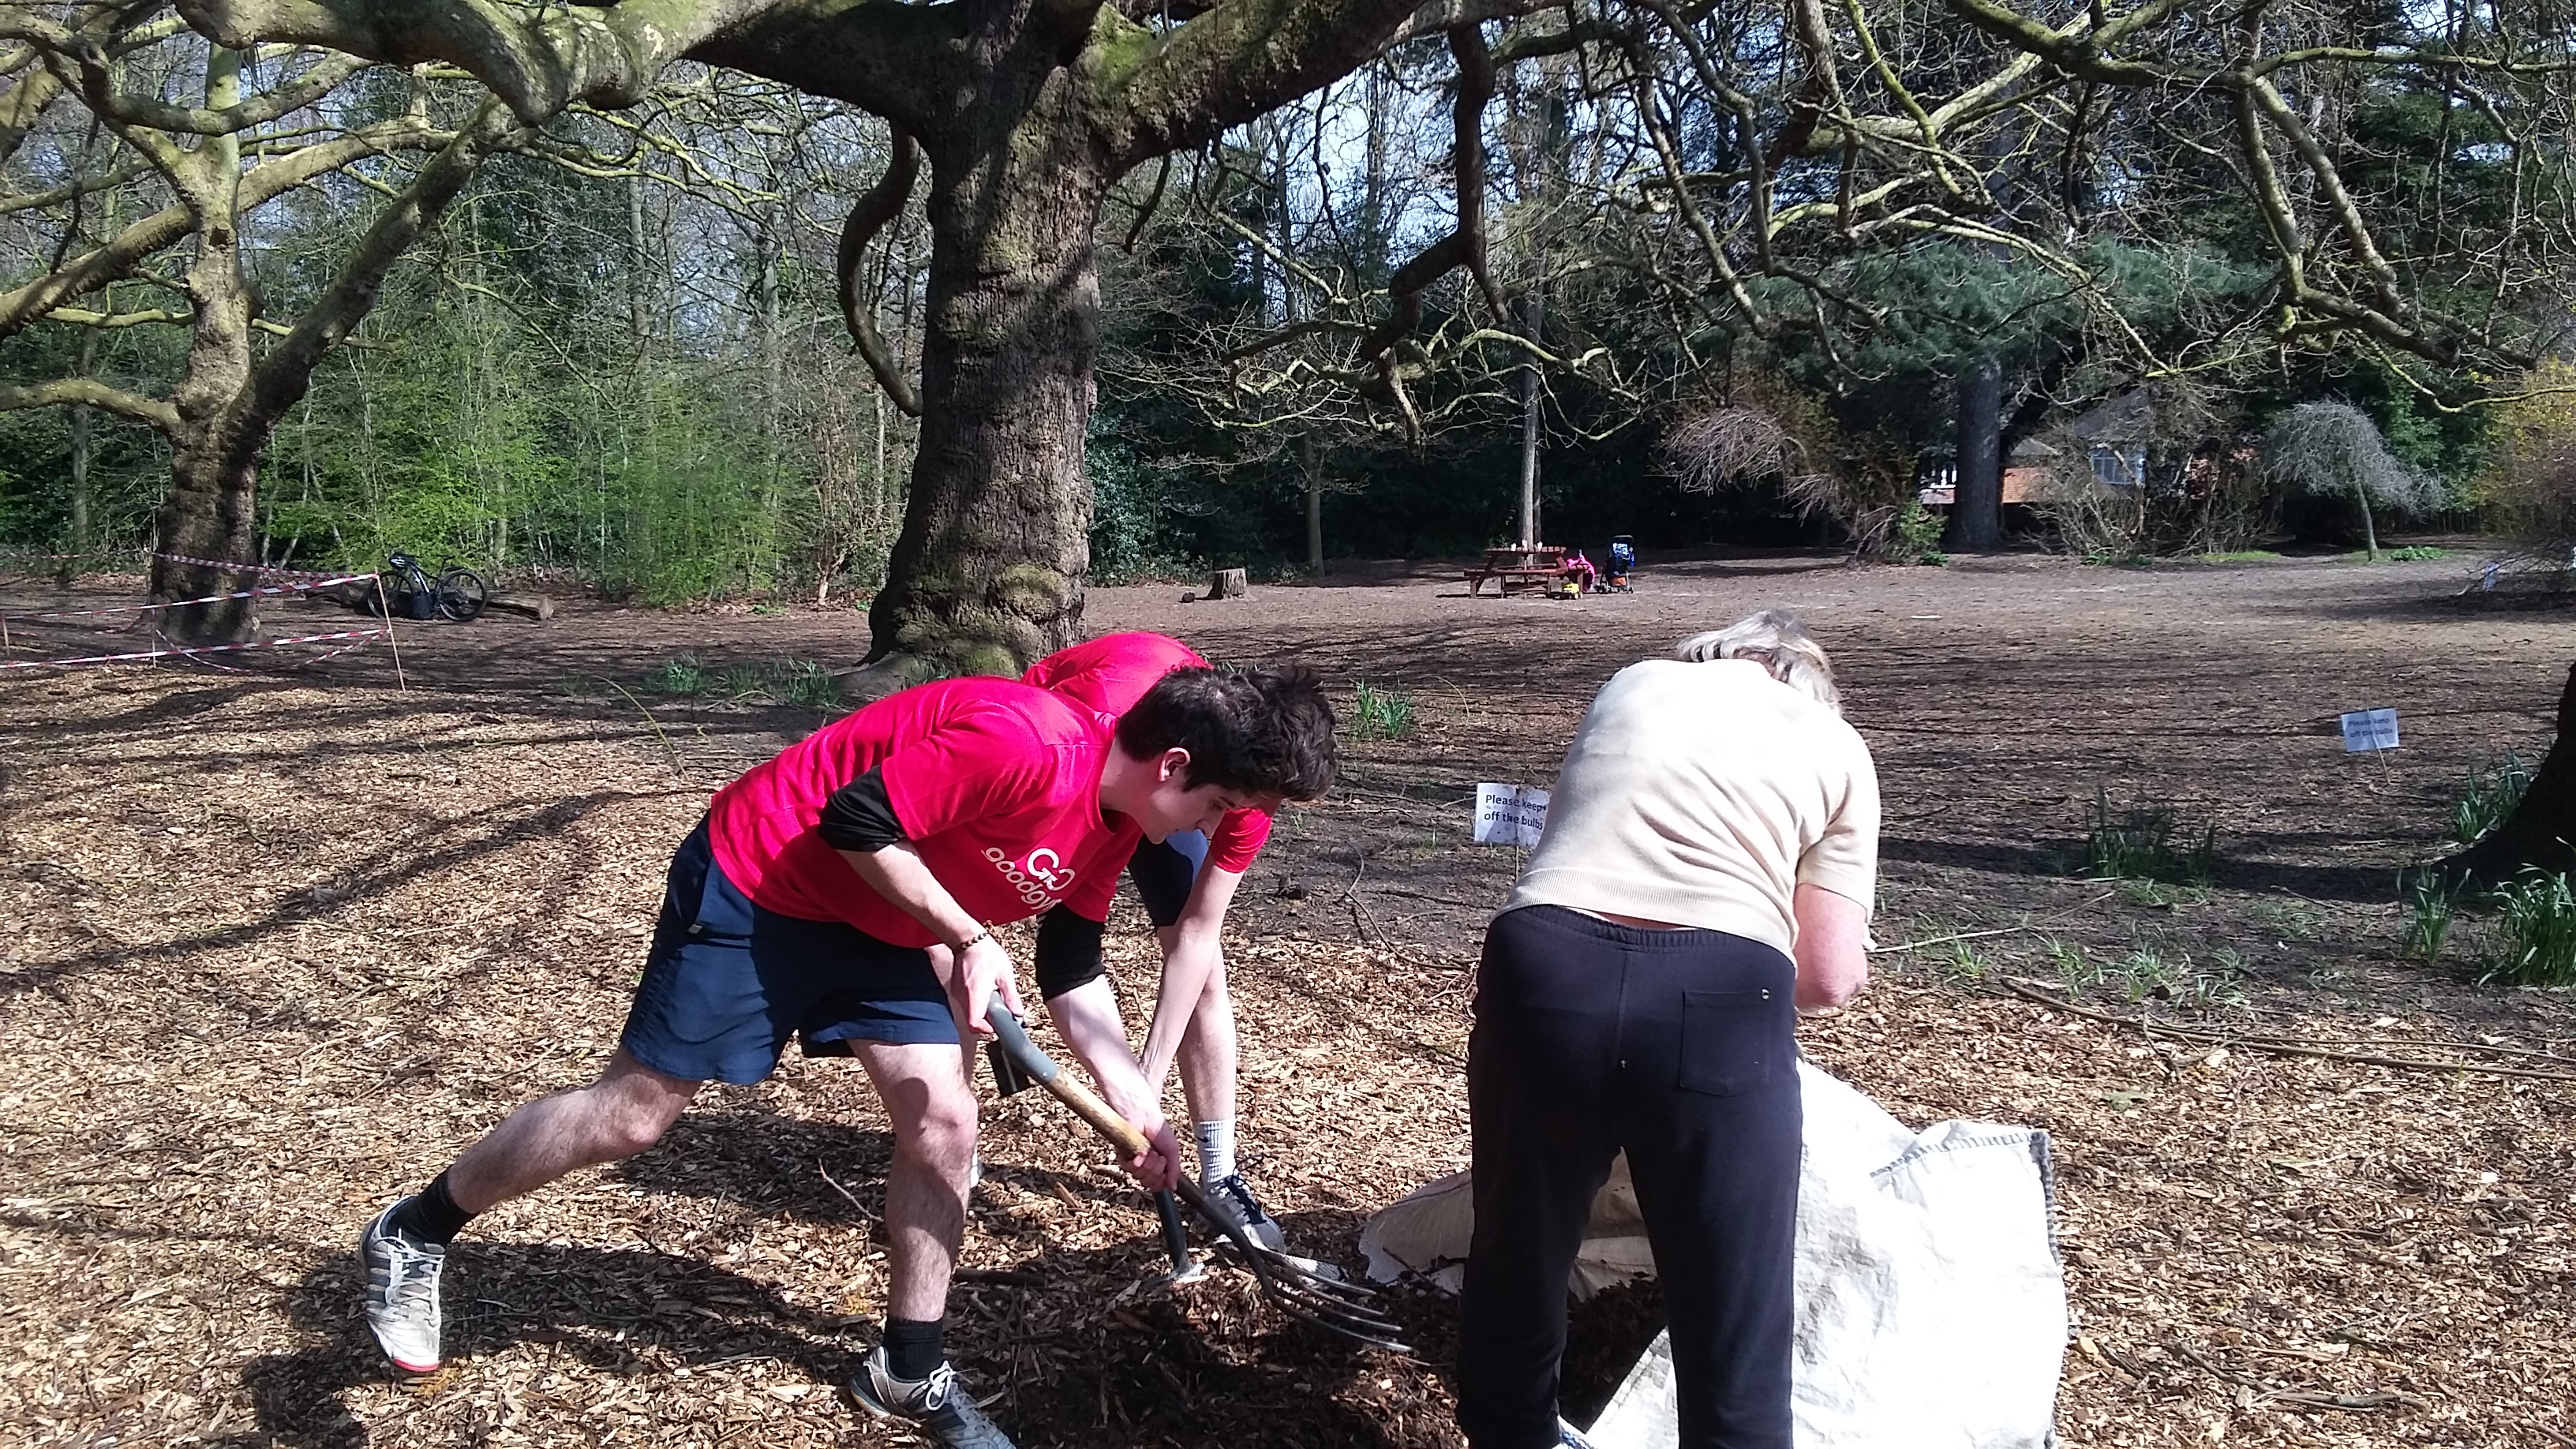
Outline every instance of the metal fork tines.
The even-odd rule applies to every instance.
[[[1260,1284],[1266,1297],[1293,1317],[1367,1345],[1407,1353],[1411,1348],[1401,1340],[1402,1326],[1376,1312],[1379,1295],[1374,1288],[1325,1277],[1294,1258],[1256,1242],[1231,1215],[1209,1201],[1196,1184],[1184,1176],[1178,1184],[1179,1194],[1224,1237]]]

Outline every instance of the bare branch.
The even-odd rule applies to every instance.
[[[922,406],[917,389],[897,365],[876,326],[873,301],[860,296],[867,246],[880,230],[901,215],[916,181],[921,157],[920,148],[909,134],[896,130],[886,174],[855,203],[840,235],[836,260],[837,296],[844,321],[874,378],[901,413],[921,417]]]
[[[176,409],[166,402],[121,390],[89,378],[68,378],[20,387],[0,387],[0,412],[55,406],[90,406],[144,422],[165,433],[175,430],[179,422]]]

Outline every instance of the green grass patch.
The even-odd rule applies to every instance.
[[[764,663],[741,661],[714,668],[699,654],[683,654],[666,661],[643,680],[645,690],[670,697],[699,698],[829,709],[839,703],[837,686],[828,667],[817,661],[785,660]]]
[[[782,669],[775,684],[782,702],[790,705],[817,708],[831,708],[840,704],[839,686],[828,667],[817,661],[789,661]]]
[[[2497,913],[2494,949],[2480,978],[2483,983],[2557,987],[2576,986],[2576,890],[2568,875],[2527,870],[2524,875],[2498,889],[2492,897]]]
[[[2454,807],[2451,837],[2460,846],[2470,845],[2508,817],[2520,803],[2532,779],[2532,770],[2516,753],[2508,752],[2503,758],[2471,771],[2465,792]]]
[[[2429,964],[2437,962],[2447,942],[2456,916],[2458,892],[2430,871],[2411,874],[2403,884],[2404,902],[2410,913],[2401,935],[2400,954]]]
[[[2302,901],[2258,901],[2249,908],[2249,915],[2280,944],[2307,941],[2317,937],[2322,925],[2322,913]]]
[[[1347,730],[1353,739],[1403,740],[1412,736],[1416,726],[1414,703],[1409,693],[1399,687],[1379,685],[1362,680],[1355,686],[1355,699]]]
[[[2057,977],[2062,988],[2070,1000],[2104,979],[2104,970],[2083,945],[2062,941],[2052,937],[2043,937],[2039,943],[2042,954]]]
[[[684,654],[669,660],[646,678],[645,683],[653,692],[677,697],[693,697],[709,692],[710,677],[703,659],[693,654]]]
[[[2096,878],[2206,885],[2214,878],[2216,858],[2214,821],[2195,835],[2170,802],[2143,795],[2115,811],[2105,789],[2098,788],[2092,823],[2086,842],[2087,871]]]

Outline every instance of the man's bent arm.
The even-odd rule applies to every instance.
[[[1210,865],[1200,871],[1187,903],[1175,926],[1172,944],[1165,958],[1156,1006],[1142,1059],[1146,1081],[1160,1094],[1192,1017],[1218,967],[1223,921],[1243,875]]]
[[[948,947],[955,964],[942,978],[961,1026],[984,1035],[993,1034],[985,1019],[985,1000],[997,988],[1014,1014],[1024,1015],[1009,954],[980,921],[965,910],[938,880],[909,841],[900,841],[871,851],[839,850],[865,884],[924,926]],[[957,947],[967,941],[973,943],[961,952]],[[934,965],[942,953],[933,953]]]

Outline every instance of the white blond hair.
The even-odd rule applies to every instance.
[[[1674,649],[1675,658],[1689,663],[1739,658],[1760,664],[1776,679],[1839,711],[1840,699],[1829,658],[1795,615],[1779,609],[1765,609],[1720,629],[1704,632],[1682,640]]]

